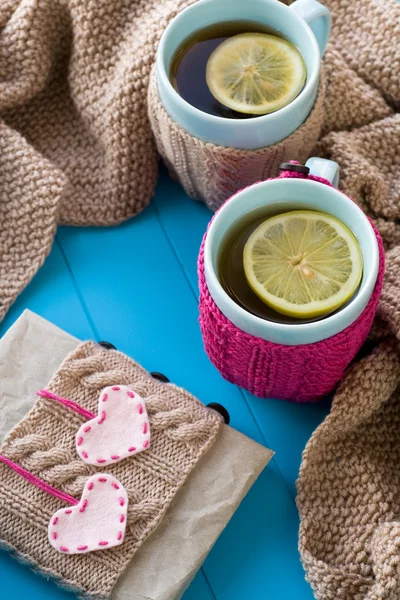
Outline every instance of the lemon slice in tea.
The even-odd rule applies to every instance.
[[[269,218],[256,228],[249,238],[245,246],[243,256],[244,269],[247,281],[254,292],[267,304],[280,313],[300,318],[315,317],[330,313],[343,305],[353,296],[361,281],[363,267],[361,250],[355,237],[342,222],[327,214],[313,211],[293,211]]]
[[[229,38],[220,44],[211,55],[207,63],[206,74],[207,85],[215,98],[224,105],[240,113],[261,115],[275,111],[285,106],[295,99],[301,90],[306,80],[306,68],[301,54],[296,47],[287,41],[274,35],[258,33],[244,33]]]

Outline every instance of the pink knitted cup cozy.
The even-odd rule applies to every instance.
[[[204,244],[207,234],[204,236],[198,260],[200,325],[205,349],[212,363],[227,380],[249,391],[258,397],[283,399],[298,402],[314,402],[329,394],[343,376],[346,368],[356,355],[365,341],[371,327],[377,308],[383,281],[385,259],[382,242],[378,232],[374,227],[379,246],[380,260],[378,276],[373,293],[365,310],[349,327],[332,337],[312,344],[293,346],[282,345],[267,341],[242,331],[225,317],[212,299],[206,284],[204,272]],[[279,177],[308,177],[303,174],[285,171]],[[328,185],[329,181],[308,175],[309,179]]]

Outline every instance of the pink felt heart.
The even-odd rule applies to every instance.
[[[144,400],[136,393],[125,385],[116,385],[105,389],[100,393],[98,412],[98,416],[88,421],[80,427],[76,436],[76,448],[79,455],[86,463],[97,465],[109,465],[142,451],[149,447],[150,441],[150,429],[148,417]]]
[[[80,502],[76,506],[72,506],[58,510],[51,518],[48,529],[48,537],[51,544],[57,551],[67,554],[81,554],[93,551],[111,548],[122,544],[124,539],[126,524],[128,499],[126,491],[120,482],[110,474],[98,474],[89,478],[85,485]]]

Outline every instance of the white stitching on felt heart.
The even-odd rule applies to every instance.
[[[136,393],[125,385],[118,385],[105,388],[99,396],[98,416],[82,425],[79,429],[76,436],[76,449],[78,454],[84,462],[94,465],[109,465],[134,455],[148,448],[150,443],[150,426],[144,400]]]
[[[126,491],[120,482],[110,474],[98,474],[89,478],[86,482],[80,502],[76,505],[58,510],[51,518],[48,527],[48,538],[52,546],[58,551],[65,554],[79,554],[106,549],[122,544],[125,535],[128,500]]]

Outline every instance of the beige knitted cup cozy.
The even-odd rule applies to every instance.
[[[41,397],[28,414],[7,437],[1,447],[0,453],[59,490],[79,499],[88,476],[104,472],[114,475],[127,491],[129,500],[126,535],[122,545],[106,550],[84,554],[63,554],[56,551],[48,541],[47,530],[50,517],[63,506],[59,499],[49,495],[31,484],[4,464],[0,463],[0,543],[46,575],[53,577],[63,586],[73,589],[83,597],[108,598],[118,578],[141,545],[160,523],[171,502],[198,461],[212,445],[222,424],[222,419],[218,413],[205,407],[185,390],[156,380],[130,358],[114,350],[107,350],[90,341],[81,345],[68,356],[50,382],[48,389],[59,396],[73,400],[85,409],[97,412],[98,395],[103,388],[117,383],[128,385],[145,400],[151,428],[151,443],[148,449],[139,454],[103,468],[98,468],[85,463],[78,457],[75,447],[75,436],[84,419],[60,403]]]
[[[327,76],[326,117],[323,136],[318,146],[319,153],[338,162],[341,168],[342,186],[374,221],[380,231],[387,250],[386,272],[377,319],[371,333],[372,352],[350,368],[334,398],[331,413],[313,435],[304,452],[298,485],[298,506],[301,520],[300,535],[300,551],[307,576],[318,600],[399,600],[400,594],[400,194],[400,4],[395,0],[323,0],[333,14],[332,41],[325,57],[325,71]]]
[[[172,177],[180,182],[189,196],[195,199],[204,201],[212,211],[216,211],[224,201],[238,191],[258,181],[264,180],[278,173],[280,163],[294,158],[301,162],[305,162],[319,138],[324,117],[323,106],[325,87],[322,77],[315,106],[307,119],[299,129],[282,141],[271,146],[255,150],[245,150],[206,143],[188,133],[171,118],[164,108],[158,94],[155,70],[153,67],[150,79],[148,102],[149,116],[158,151],[166,164]]]

